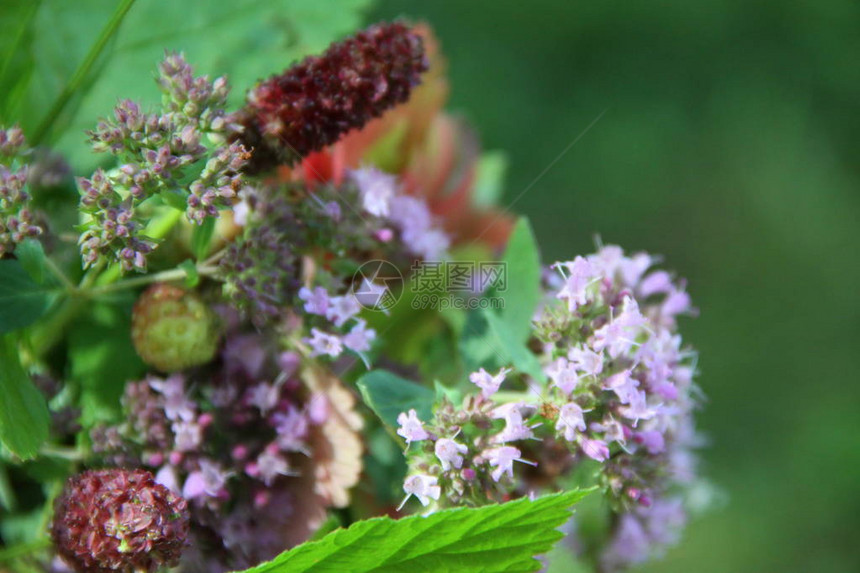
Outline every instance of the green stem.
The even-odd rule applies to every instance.
[[[56,458],[74,462],[78,462],[84,459],[83,455],[78,449],[58,446],[48,445],[47,444],[42,446],[39,453],[43,456]]]
[[[108,42],[116,32],[135,0],[121,0],[110,19],[102,30],[100,35],[82,62],[57,98],[47,115],[29,139],[32,145],[36,146],[41,142],[74,95],[86,79]]]
[[[86,296],[90,297],[141,286],[157,282],[169,282],[186,278],[189,274],[183,269],[174,269],[157,273],[133,278],[114,283],[110,283],[89,289],[85,292]],[[218,267],[210,266],[198,266],[197,273],[202,276],[212,276],[219,270]]]

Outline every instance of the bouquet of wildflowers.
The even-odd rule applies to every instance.
[[[678,317],[695,314],[683,281],[659,267],[656,256],[600,244],[594,252],[543,264],[528,222],[494,206],[498,156],[482,155],[469,126],[443,110],[448,89],[438,45],[427,24],[380,22],[356,32],[331,31],[331,45],[283,66],[267,60],[269,77],[245,84],[200,73],[190,55],[168,50],[153,64],[160,104],[127,99],[121,84],[110,85],[116,103],[85,131],[90,155],[69,152],[61,136],[76,84],[62,91],[41,124],[23,114],[30,106],[5,98],[0,143],[0,570],[133,572],[180,571],[489,571],[566,570],[573,558],[586,570],[619,571],[654,557],[678,540],[698,486],[694,414],[703,399],[694,382],[697,356],[678,333]],[[123,2],[78,72],[86,77],[131,6]]]

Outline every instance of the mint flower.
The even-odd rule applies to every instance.
[[[414,475],[406,478],[403,489],[408,494],[401,504],[401,508],[409,498],[414,495],[425,508],[429,504],[431,499],[438,500],[440,496],[441,488],[437,485],[438,479],[435,477],[424,475]]]
[[[398,415],[397,421],[400,427],[396,433],[404,438],[408,446],[411,442],[425,440],[431,436],[425,430],[421,421],[417,416],[415,409],[410,409],[408,413],[402,413]]]
[[[447,471],[452,468],[461,469],[463,462],[463,454],[468,453],[468,447],[464,445],[459,444],[452,439],[445,438],[441,438],[436,441],[434,448],[436,455],[440,462],[442,467],[442,471]]]
[[[537,465],[534,463],[521,458],[522,454],[518,448],[511,446],[501,446],[486,451],[484,454],[490,466],[496,469],[491,470],[491,475],[494,481],[498,482],[504,474],[510,478],[513,478],[513,462],[518,461],[530,465]]]
[[[685,347],[676,325],[677,315],[694,313],[683,284],[664,271],[650,269],[655,259],[645,254],[626,256],[620,248],[608,245],[595,254],[554,265],[557,275],[546,278],[544,303],[534,318],[533,339],[528,343],[549,379],[545,381],[505,367],[494,375],[482,368],[468,376],[473,388],[456,404],[445,398],[435,406],[433,418],[422,424],[412,412],[399,416],[400,435],[418,446],[406,449],[409,470],[403,489],[414,490],[429,476],[440,489],[438,506],[475,505],[508,499],[542,489],[565,487],[564,473],[583,467],[596,467],[593,479],[606,496],[613,526],[606,544],[588,549],[609,570],[646,558],[674,539],[678,525],[683,523],[683,505],[674,502],[696,481],[696,435],[692,418],[699,394],[693,383],[696,353]],[[534,466],[521,472],[515,462]],[[507,384],[504,395],[498,392],[502,383]],[[628,541],[636,549],[625,552]]]
[[[312,348],[311,356],[327,355],[330,357],[335,358],[341,354],[343,350],[343,342],[338,336],[323,332],[316,328],[311,329],[312,337],[305,340]]]
[[[390,212],[390,203],[397,191],[397,178],[373,167],[366,167],[361,169],[354,170],[349,173],[351,179],[359,189],[364,210],[377,217],[387,217]]]
[[[477,372],[470,374],[470,381],[481,389],[484,398],[488,398],[496,392],[504,381],[507,374],[512,370],[508,368],[503,368],[495,375],[490,375],[483,367]]]

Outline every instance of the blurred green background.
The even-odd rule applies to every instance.
[[[855,1],[559,1],[439,0],[420,2],[379,1],[370,19],[407,15],[426,19],[436,29],[449,63],[452,92],[450,108],[463,113],[480,132],[485,148],[507,150],[510,161],[505,204],[512,202],[600,113],[606,113],[515,205],[515,210],[531,216],[547,262],[591,251],[595,232],[606,242],[665,255],[666,264],[686,277],[701,317],[682,323],[683,334],[700,350],[700,383],[710,399],[698,420],[713,444],[704,453],[703,471],[723,490],[724,502],[692,522],[681,545],[646,570],[666,572],[860,571],[860,382],[860,299],[860,173],[856,141],[860,126],[860,5]]]

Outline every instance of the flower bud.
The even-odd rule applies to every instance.
[[[420,36],[401,23],[387,23],[372,26],[347,39],[331,45],[322,56],[308,58],[284,72],[261,83],[249,92],[247,106],[236,117],[244,128],[240,138],[245,147],[254,151],[248,171],[259,171],[290,163],[335,142],[347,131],[361,127],[393,106],[406,101],[413,87],[419,83],[419,76],[428,66]]]
[[[175,495],[162,485],[156,483],[152,474],[144,470],[111,469],[91,471],[70,478],[63,492],[56,500],[51,534],[58,554],[77,572],[100,573],[121,572],[125,573],[150,572],[177,565],[187,541],[189,526],[189,514],[185,500]]]
[[[147,364],[165,372],[173,372],[204,364],[212,359],[217,349],[219,333],[215,314],[197,296],[178,287],[164,284],[156,284],[147,289],[140,297],[134,306],[132,322],[132,338],[137,353]]]

